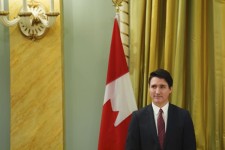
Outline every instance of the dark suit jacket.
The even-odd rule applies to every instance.
[[[166,134],[164,142],[164,150],[196,150],[196,142],[193,123],[189,113],[188,111],[178,107],[172,104],[169,104],[168,113],[167,126],[166,130]],[[126,150],[160,150],[160,147],[157,135],[156,127],[154,118],[154,114],[153,109],[151,104],[140,110],[133,112],[132,117],[128,131],[128,134],[126,144]]]

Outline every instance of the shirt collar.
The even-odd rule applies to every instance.
[[[152,104],[153,110],[155,115],[157,115],[159,112],[160,107],[156,106],[153,102]],[[166,113],[167,113],[169,105],[169,102],[167,102],[166,105],[165,105],[161,108],[165,114]]]

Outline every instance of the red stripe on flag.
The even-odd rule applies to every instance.
[[[113,30],[112,37],[109,59],[108,66],[108,70],[106,84],[110,83],[111,82],[128,72],[128,67],[126,61],[124,52],[121,40],[119,27],[118,24],[117,20],[115,18],[114,22],[114,26]]]

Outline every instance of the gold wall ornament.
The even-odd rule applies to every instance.
[[[121,6],[121,3],[124,1],[122,0],[112,0],[112,2],[116,5]]]
[[[122,4],[123,0],[112,0],[112,2],[113,2],[116,9],[116,12],[119,12],[119,7],[123,5]]]
[[[8,20],[8,11],[4,10],[3,0],[0,0],[2,5],[1,4],[0,11],[0,22],[6,26],[12,26],[16,24],[18,24],[20,30],[22,34],[30,39],[34,40],[42,38],[45,34],[47,30],[47,28],[49,28],[54,25],[54,24],[59,13],[54,11],[54,0],[50,0],[50,12],[46,12],[44,6],[39,2],[32,0],[27,3],[27,0],[23,0],[23,6],[20,10],[17,17],[12,20]]]

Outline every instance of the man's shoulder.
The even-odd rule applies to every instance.
[[[169,110],[173,111],[173,112],[185,114],[189,114],[189,111],[176,105],[170,103],[169,106]]]
[[[150,112],[152,109],[152,108],[151,104],[148,105],[139,109],[135,111],[133,112],[138,115]]]

